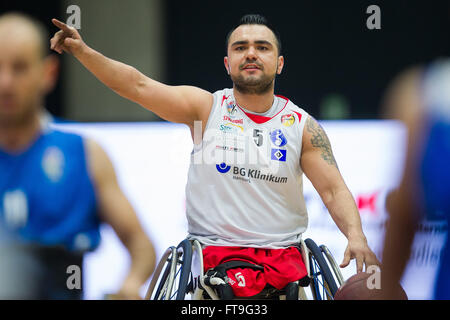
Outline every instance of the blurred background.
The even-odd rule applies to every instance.
[[[154,79],[173,85],[187,84],[197,86],[212,92],[232,85],[223,66],[225,51],[224,41],[228,32],[241,16],[247,13],[259,13],[266,16],[278,30],[281,36],[286,65],[276,82],[276,93],[287,97],[319,119],[378,119],[382,117],[380,104],[384,90],[394,75],[408,66],[425,63],[437,57],[450,54],[449,32],[450,28],[450,1],[437,1],[431,3],[424,0],[360,1],[351,3],[314,1],[216,1],[134,0],[125,2],[118,0],[84,0],[66,1],[48,0],[43,2],[1,0],[0,12],[18,10],[31,14],[46,23],[52,35],[56,30],[49,20],[55,17],[65,22],[69,17],[68,6],[76,4],[81,10],[81,34],[89,45],[111,58],[130,64]],[[117,121],[159,121],[159,117],[119,97],[96,80],[72,57],[63,54],[61,76],[58,87],[48,98],[47,107],[55,116],[82,122]],[[369,30],[366,26],[367,6],[377,4],[381,10],[381,30]]]

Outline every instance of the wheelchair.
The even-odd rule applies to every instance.
[[[302,240],[298,246],[307,270],[307,276],[295,282],[291,282],[284,288],[280,290],[268,285],[257,295],[250,297],[234,297],[231,288],[222,276],[218,276],[218,272],[204,272],[203,263],[202,246],[199,241],[185,239],[176,246],[172,246],[165,251],[156,269],[147,291],[145,299],[150,300],[210,300],[252,299],[263,300],[267,299],[276,300],[333,300],[335,294],[344,281],[343,277],[337,264],[328,248],[324,245],[319,246],[311,239]],[[227,269],[243,267],[242,262],[238,265],[230,264]],[[262,266],[248,265],[247,267],[257,268]],[[310,295],[305,293],[309,287]],[[217,267],[211,270],[216,271]],[[221,270],[223,275],[225,270]]]

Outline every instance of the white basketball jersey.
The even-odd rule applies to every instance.
[[[286,98],[275,95],[273,106],[265,114],[254,114],[237,105],[234,98],[232,89],[225,89],[214,93],[214,103],[201,142],[194,145],[186,189],[186,208],[189,238],[198,240],[205,245],[281,248],[300,242],[301,234],[307,229],[308,217],[303,194],[303,172],[300,166],[300,161],[303,130],[308,114]]]

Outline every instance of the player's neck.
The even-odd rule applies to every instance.
[[[269,90],[268,92],[261,94],[250,94],[242,93],[234,88],[233,93],[237,104],[242,107],[249,111],[257,113],[263,113],[267,111],[272,107],[274,100],[274,90]]]
[[[19,125],[8,125],[4,126],[0,125],[0,149],[7,152],[12,153],[19,153],[27,149],[36,139],[39,135],[42,130],[41,122],[37,114],[27,121]]]

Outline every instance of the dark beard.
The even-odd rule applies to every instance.
[[[260,79],[256,80],[252,79],[253,80],[245,80],[242,75],[235,77],[231,75],[230,76],[237,91],[243,94],[247,94],[260,95],[267,93],[273,89],[275,76],[265,76]]]

